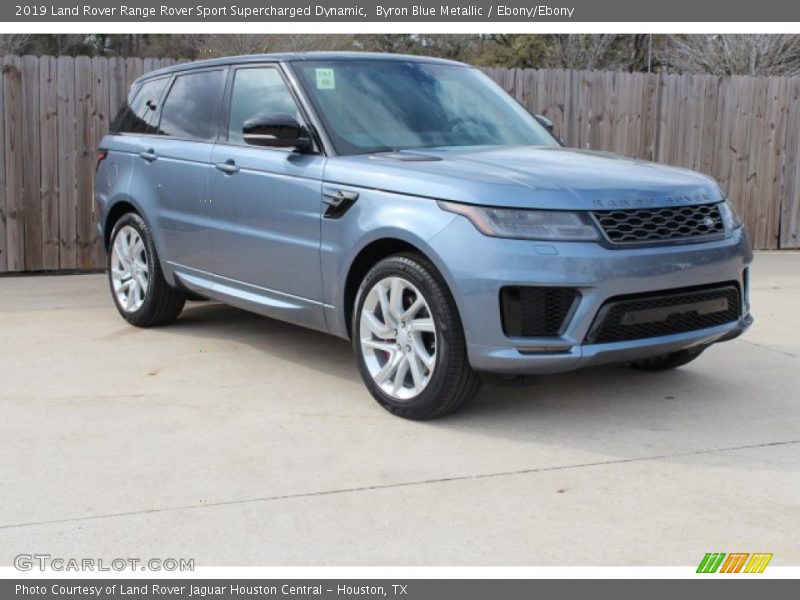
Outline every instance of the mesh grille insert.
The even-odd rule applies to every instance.
[[[687,332],[716,326],[735,321],[740,317],[740,302],[738,285],[732,283],[721,286],[685,289],[613,298],[604,303],[598,312],[586,338],[585,343],[606,343],[655,337]]]
[[[500,293],[502,322],[505,335],[512,337],[560,336],[566,327],[568,319],[579,297],[578,291],[570,288],[508,286],[501,289]]]
[[[697,238],[716,237],[724,235],[724,226],[718,205],[712,204],[706,204],[695,206],[683,206],[625,210],[594,211],[593,214],[609,241],[615,244],[642,244],[673,241],[689,240]]]

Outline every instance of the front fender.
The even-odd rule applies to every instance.
[[[348,335],[344,312],[347,277],[353,264],[361,252],[371,244],[383,240],[398,240],[414,247],[427,256],[442,274],[450,286],[451,279],[447,267],[428,242],[454,220],[457,216],[440,209],[435,200],[343,185],[347,190],[358,191],[359,199],[345,215],[338,219],[323,219],[321,230],[321,258],[323,297],[331,333],[344,337]]]

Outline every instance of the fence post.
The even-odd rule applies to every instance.
[[[4,112],[3,116],[5,123],[4,129],[5,165],[6,267],[7,271],[23,271],[25,265],[23,183],[22,118],[23,107],[22,100],[21,61],[18,56],[5,56],[3,62]]]
[[[60,56],[57,60],[57,84],[58,104],[57,109],[58,151],[59,245],[59,265],[61,269],[73,269],[77,267],[77,214],[75,142],[75,72],[73,57]]]

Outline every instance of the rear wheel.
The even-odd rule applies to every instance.
[[[108,274],[113,299],[119,312],[124,319],[135,326],[144,327],[163,325],[173,321],[178,317],[185,303],[184,295],[170,287],[164,278],[150,232],[144,220],[136,213],[127,213],[117,221],[112,232],[108,258]]]
[[[375,265],[364,278],[356,298],[352,337],[362,379],[376,400],[387,410],[404,418],[420,420],[436,418],[461,408],[471,400],[480,388],[481,380],[468,363],[464,333],[455,303],[444,281],[433,265],[419,255],[402,254],[386,258]]]
[[[672,353],[632,362],[629,366],[635,369],[645,371],[665,371],[683,366],[696,359],[707,348],[704,346],[680,350]]]

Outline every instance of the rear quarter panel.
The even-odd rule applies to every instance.
[[[109,213],[114,206],[120,202],[126,202],[137,205],[129,193],[134,169],[136,156],[134,152],[135,145],[126,136],[112,135],[107,135],[102,140],[98,148],[108,150],[108,155],[100,164],[95,174],[94,199],[98,231],[105,244],[110,234],[110,225],[107,221]]]

